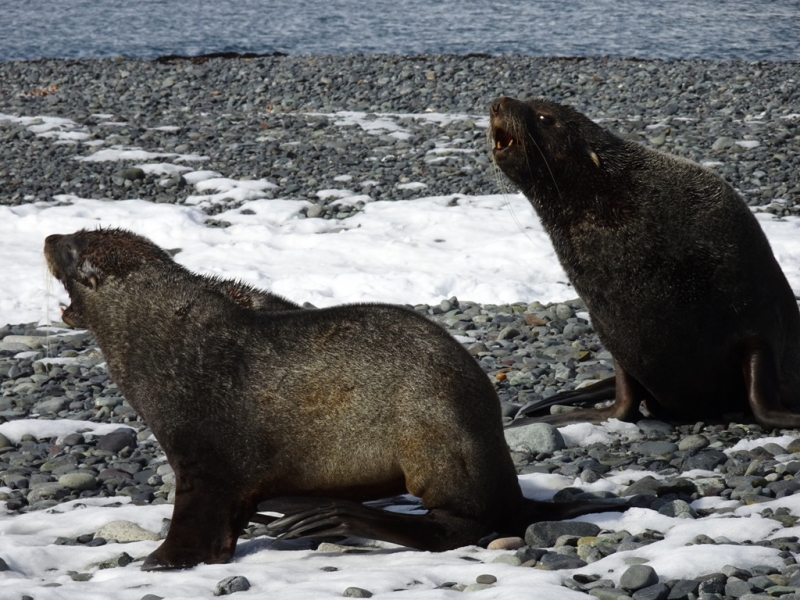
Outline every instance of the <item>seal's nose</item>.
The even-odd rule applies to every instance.
[[[507,101],[507,97],[503,96],[495,99],[491,102],[490,107],[490,114],[493,116],[497,116],[500,112],[502,105]]]

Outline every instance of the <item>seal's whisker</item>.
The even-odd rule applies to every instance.
[[[531,140],[539,153],[549,173],[557,194],[560,200],[563,199],[553,172],[548,162],[544,153],[540,147],[537,143],[534,137],[528,132],[527,135]],[[527,159],[527,152],[526,157]],[[530,165],[529,168],[530,171]]]
[[[504,202],[511,216],[521,233],[536,247],[541,248],[528,234],[515,212],[513,206],[510,201],[509,196],[511,193],[505,179],[502,175],[502,171],[494,159],[492,163],[493,172],[497,183],[504,198]]]

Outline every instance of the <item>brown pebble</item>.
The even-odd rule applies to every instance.
[[[481,574],[476,579],[476,583],[481,584],[485,584],[489,585],[494,583],[498,580],[494,575],[488,574]]]
[[[543,326],[547,324],[543,319],[532,313],[525,313],[525,320],[526,324],[533,326]]]
[[[535,567],[538,563],[537,559],[533,558],[523,562],[520,566],[525,567]]]
[[[499,538],[494,540],[488,544],[487,549],[492,550],[515,550],[524,547],[525,543],[523,539],[519,537],[505,537],[503,538]]]

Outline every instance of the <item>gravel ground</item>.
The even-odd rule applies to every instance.
[[[764,63],[461,56],[274,57],[155,62],[117,60],[0,62],[0,204],[21,204],[65,194],[108,199],[137,198],[182,204],[193,191],[179,173],[166,177],[130,168],[137,163],[77,161],[93,152],[124,145],[159,153],[208,156],[201,166],[237,178],[265,178],[279,186],[262,192],[268,197],[301,198],[315,202],[306,218],[346,218],[359,208],[345,209],[318,191],[341,186],[343,172],[348,186],[373,198],[400,200],[431,195],[497,193],[499,188],[486,151],[486,108],[495,95],[542,95],[572,104],[624,136],[712,166],[740,191],[748,203],[781,216],[800,213],[800,93],[798,63]],[[127,429],[101,437],[87,433],[49,439],[26,438],[15,444],[0,436],[0,478],[9,491],[0,493],[9,511],[39,510],[78,497],[128,495],[137,503],[169,503],[175,480],[157,443],[109,378],[101,356],[90,334],[21,324],[0,327],[0,419],[63,418],[116,423]],[[673,426],[655,421],[640,422],[641,437],[577,448],[513,451],[519,472],[561,473],[591,483],[623,469],[647,470],[665,479],[645,478],[624,492],[669,515],[698,516],[686,502],[714,495],[751,505],[796,493],[800,443],[723,453],[737,443],[767,434],[745,417],[733,415],[733,423],[701,423]],[[556,304],[480,305],[453,298],[433,306],[421,304],[414,308],[443,324],[466,345],[496,384],[509,420],[523,403],[612,374],[611,356],[600,346],[579,300]],[[752,542],[782,550],[787,567],[708,574],[707,578],[656,583],[645,565],[635,565],[617,589],[611,581],[570,579],[565,584],[601,598],[740,598],[763,593],[793,600],[800,591],[800,570],[793,555],[800,550],[797,536]],[[545,539],[530,529],[514,563],[553,569],[573,567],[624,549],[636,549],[659,539],[659,533],[575,532],[555,528]],[[67,118],[56,136],[36,135],[34,122],[1,116]],[[348,121],[341,111],[361,111],[384,129],[372,132]],[[204,203],[210,226],[226,226],[212,218],[235,200]],[[790,528],[797,520],[787,509],[761,512]],[[442,123],[414,116],[431,111],[463,115]],[[683,473],[698,468],[714,471],[714,477],[686,478]],[[104,538],[83,537],[63,544],[105,543]],[[694,544],[720,544],[728,540],[699,537]],[[558,493],[565,498],[587,494],[572,488]],[[244,535],[260,535],[258,525]],[[42,357],[65,359],[46,364]]]
[[[572,104],[619,133],[695,161],[718,163],[714,168],[742,192],[749,204],[765,205],[782,198],[781,210],[794,209],[800,200],[799,100],[798,63],[678,61],[670,62],[609,59],[555,59],[530,57],[438,56],[404,57],[400,56],[276,57],[155,62],[121,60],[0,62],[0,113],[31,116],[43,114],[71,119],[87,138],[54,144],[52,138],[38,137],[19,123],[1,122],[0,202],[15,204],[62,193],[111,198],[146,198],[158,202],[181,202],[188,193],[179,180],[159,185],[159,177],[113,178],[121,165],[107,162],[75,162],[73,156],[116,145],[133,145],[149,151],[192,153],[210,157],[203,166],[232,177],[265,178],[279,185],[272,195],[317,199],[316,191],[336,186],[335,175],[349,173],[357,190],[378,199],[401,199],[437,194],[498,192],[496,177],[489,165],[484,124],[468,118],[443,126],[406,115],[427,112],[470,114],[483,120],[490,100],[501,94],[519,97],[540,95]],[[367,133],[359,127],[337,125],[329,115],[341,111],[406,114],[392,120],[407,133],[406,139]],[[427,188],[396,189],[408,181],[424,183]]]

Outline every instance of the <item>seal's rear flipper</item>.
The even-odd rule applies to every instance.
[[[589,499],[572,500],[559,502],[553,501],[538,501],[526,498],[519,522],[525,528],[532,523],[544,521],[557,521],[574,518],[582,515],[607,512],[623,512],[630,508],[644,506],[638,496],[629,498]],[[520,534],[512,531],[507,533]]]
[[[770,346],[754,338],[745,343],[741,361],[749,405],[758,423],[767,429],[800,428],[800,414],[789,412],[781,401],[781,392],[779,374],[775,356]]]
[[[448,510],[434,509],[424,514],[408,514],[386,511],[343,500],[323,500],[312,498],[288,498],[262,503],[259,510],[276,510],[276,506],[291,507],[297,511],[287,511],[284,517],[276,519],[267,526],[267,533],[280,539],[309,538],[336,536],[355,536],[386,541],[422,550],[441,551],[478,543],[483,538],[496,530],[503,535],[523,535],[530,523],[568,519],[591,513],[610,512],[622,512],[641,503],[631,499],[620,499],[577,500],[565,502],[552,502],[524,499],[524,504],[507,515],[504,523],[491,523],[478,517],[465,517]]]
[[[326,537],[331,536],[355,536],[385,541],[427,551],[442,551],[477,543],[482,537],[491,532],[491,527],[480,518],[461,516],[447,510],[435,509],[420,515],[385,511],[345,500],[324,500],[321,505],[319,499],[287,499],[298,501],[296,506],[313,501],[313,507],[286,515],[268,525],[268,533],[281,539]]]
[[[615,377],[610,377],[578,390],[557,393],[549,397],[527,403],[520,408],[514,420],[548,414],[546,410],[555,405],[580,406],[587,407],[600,402],[615,399]]]
[[[647,401],[650,396],[646,389],[625,370],[619,363],[615,360],[615,377],[603,380],[584,389],[555,395],[547,399],[548,405],[563,404],[562,398],[571,399],[573,404],[598,402],[604,400],[614,399],[613,403],[603,408],[590,408],[558,414],[518,419],[514,420],[508,427],[519,427],[531,422],[543,422],[558,426],[582,422],[601,423],[612,418],[624,421],[636,422],[643,417],[639,408],[642,401]]]

